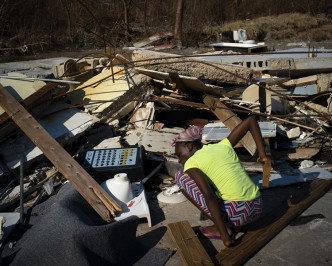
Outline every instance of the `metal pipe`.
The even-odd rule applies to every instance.
[[[62,80],[54,79],[38,78],[26,77],[10,76],[6,76],[0,75],[0,78],[8,79],[21,80],[30,80],[32,81],[37,80],[51,82],[60,83],[75,84],[79,85],[82,83],[78,81]]]
[[[150,174],[143,179],[142,179],[140,183],[143,185],[154,175],[164,166],[165,161],[162,161]]]
[[[21,228],[23,227],[24,217],[24,208],[23,204],[24,188],[23,178],[24,176],[24,166],[25,156],[23,155],[20,160],[20,224]]]

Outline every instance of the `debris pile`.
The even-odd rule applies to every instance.
[[[20,209],[36,205],[44,196],[52,194],[62,184],[68,180],[105,221],[109,222],[120,213],[128,211],[138,205],[138,199],[146,201],[143,185],[165,191],[160,197],[167,201],[174,194],[172,201],[183,200],[174,184],[174,173],[181,168],[169,141],[188,126],[195,125],[204,127],[202,141],[207,144],[220,141],[228,135],[231,130],[249,115],[256,115],[266,146],[266,151],[274,157],[275,164],[264,183],[262,165],[256,162],[256,146],[250,134],[246,135],[237,146],[237,151],[244,166],[251,175],[255,183],[262,188],[308,181],[318,178],[331,178],[331,140],[332,58],[290,58],[263,58],[249,58],[244,55],[210,54],[195,56],[183,56],[140,49],[132,52],[131,60],[119,54],[104,58],[87,58],[78,62],[70,58],[62,64],[53,66],[53,80],[47,83],[40,80],[29,80],[19,73],[9,73],[10,79],[3,76],[0,80],[0,195],[0,211],[12,211],[16,209],[21,198]],[[137,188],[137,194],[132,196],[127,204],[121,205],[102,189],[101,184],[121,172],[127,173],[129,179]],[[146,217],[151,227],[150,213],[145,203],[142,217]]]

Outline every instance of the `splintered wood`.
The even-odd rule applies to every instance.
[[[0,104],[1,106],[11,118],[44,154],[54,165],[62,175],[70,181],[76,189],[94,209],[102,218],[105,222],[111,222],[111,215],[116,215],[117,212],[121,211],[121,208],[82,167],[77,161],[73,159],[57,141],[45,130],[21,104],[17,102],[15,98],[0,84]]]
[[[242,120],[236,116],[237,115],[230,110],[222,103],[217,98],[209,96],[206,96],[203,101],[210,108],[212,108],[213,113],[226,125],[229,130],[233,130],[236,126],[242,122]],[[240,141],[240,142],[247,150],[251,155],[254,155],[256,151],[256,145],[254,140],[250,132],[248,132]]]
[[[211,259],[202,245],[199,240],[197,236],[190,225],[188,221],[183,221],[175,223],[171,223],[167,225],[168,229],[173,241],[175,242],[185,265],[214,265]]]

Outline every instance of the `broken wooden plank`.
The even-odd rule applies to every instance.
[[[246,171],[252,173],[263,173],[262,163],[258,162],[247,162],[243,161],[242,163]],[[271,172],[269,173],[276,173],[276,171],[272,168],[271,167]]]
[[[168,231],[177,247],[183,261],[185,265],[214,265],[214,264],[204,248],[200,242],[197,236],[190,225],[188,221],[183,221],[175,223],[171,223],[167,225]]]
[[[262,184],[264,187],[268,187],[269,185],[269,181],[271,169],[272,168],[271,164],[271,160],[264,162],[263,171],[263,177]],[[264,140],[265,144],[265,149],[266,155],[271,157],[270,144],[269,139],[265,138]]]
[[[11,118],[34,143],[37,146],[42,150],[45,155],[57,168],[62,175],[70,181],[76,189],[106,222],[111,222],[110,212],[114,216],[116,211],[121,211],[121,208],[101,187],[65,150],[33,117],[31,114],[29,114],[4,87],[0,85],[0,104],[2,107]],[[111,209],[104,205],[103,201],[110,203],[113,207]],[[95,190],[98,194],[96,196]],[[103,200],[100,200],[101,196]]]
[[[269,78],[260,77],[259,80],[262,81],[266,82],[267,86],[271,86],[276,85],[283,83],[284,83],[290,80],[290,78],[286,78],[280,77],[282,78],[278,77],[274,78],[273,77]],[[264,77],[264,74],[263,75]]]
[[[209,96],[206,96],[203,100],[204,103],[210,108],[212,108],[212,110],[217,117],[230,129],[228,130],[233,130],[236,126],[242,122],[242,120],[236,116],[237,115],[227,108],[224,104],[220,102],[217,98]],[[256,145],[254,140],[250,132],[247,132],[245,136],[240,140],[240,142],[247,150],[251,155],[254,155],[256,151]]]
[[[141,48],[162,39],[172,37],[174,33],[168,32],[165,33],[159,33],[146,38],[140,41],[133,43],[134,47],[139,48]]]
[[[204,104],[196,102],[187,101],[176,99],[175,99],[171,97],[165,96],[167,97],[154,97],[153,100],[157,101],[161,101],[163,102],[176,104],[186,106],[197,108],[208,109],[208,108],[209,107]]]
[[[332,180],[325,180],[317,179],[310,184],[309,191],[303,189],[291,199],[292,202],[299,202],[297,203],[291,203],[289,200],[284,202],[270,214],[265,216],[258,222],[257,227],[258,229],[254,231],[250,231],[244,234],[238,245],[221,250],[216,256],[218,262],[222,265],[241,265],[251,256],[275,236],[295,218],[322,196],[332,187]],[[307,197],[303,199],[305,192]]]
[[[315,84],[317,83],[317,79],[318,79],[317,75],[311,75],[313,76],[309,76],[301,78],[289,80],[285,82],[282,83],[283,86],[293,86],[298,87],[310,85]]]
[[[177,72],[173,72],[173,71],[169,73],[169,77],[172,82],[175,83],[176,87],[176,89],[180,92],[185,92],[187,90],[183,82],[179,76]]]

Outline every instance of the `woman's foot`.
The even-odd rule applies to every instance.
[[[203,226],[199,228],[201,234],[205,237],[211,239],[221,239],[220,234],[215,225],[211,225],[213,226]]]
[[[223,240],[225,246],[228,247],[235,243],[235,239],[234,238],[232,229],[227,227],[226,225],[226,227],[228,235],[224,237],[222,237],[221,238],[220,233],[215,225],[211,225],[213,226],[204,226],[199,228],[201,234],[205,237],[211,239],[216,239]]]
[[[216,226],[214,225],[209,226],[200,227],[200,229],[199,229],[202,234],[203,235],[208,238],[210,238],[216,236],[220,237],[220,234]],[[232,229],[227,226],[226,227],[227,231],[229,236],[232,236],[234,233]]]

